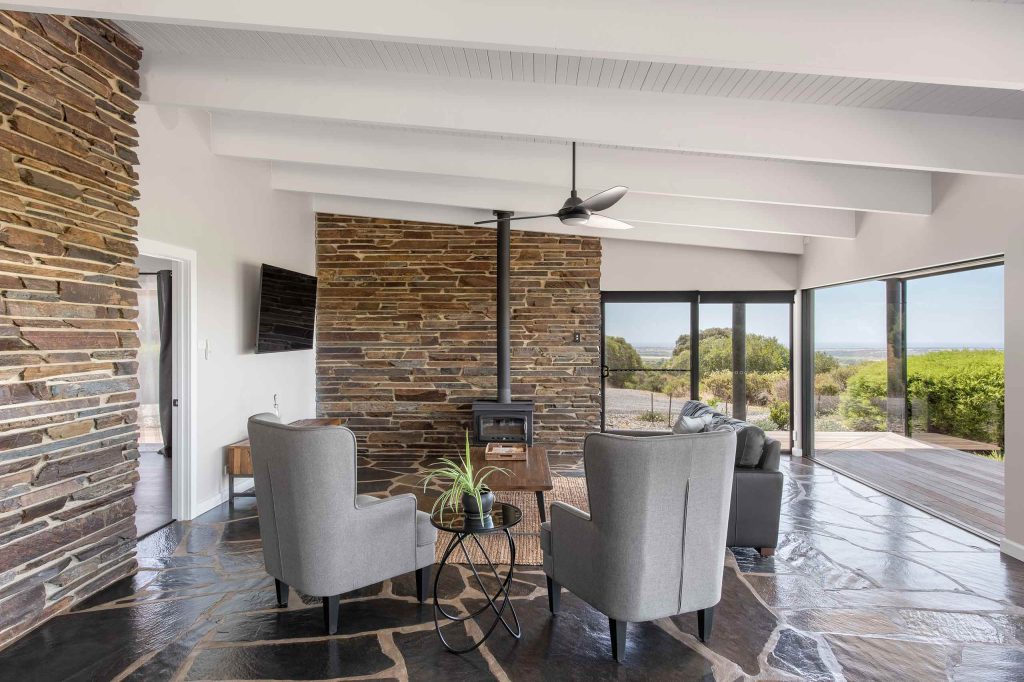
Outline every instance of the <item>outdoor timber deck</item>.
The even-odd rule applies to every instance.
[[[995,542],[1002,540],[1004,532],[1004,462],[910,439],[893,433],[865,433],[857,432],[823,433],[815,433],[815,453],[813,459],[877,489]]]

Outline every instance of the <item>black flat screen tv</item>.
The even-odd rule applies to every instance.
[[[261,268],[261,276],[256,353],[267,353],[313,349],[314,337],[317,285],[316,277],[264,264]]]

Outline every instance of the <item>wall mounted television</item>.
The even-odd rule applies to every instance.
[[[317,283],[316,277],[269,265],[264,263],[261,268],[259,313],[258,311],[256,353],[266,353],[312,349],[314,341]]]

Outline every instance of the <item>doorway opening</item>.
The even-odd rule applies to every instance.
[[[137,353],[139,390],[138,398],[139,452],[139,479],[135,491],[137,536],[142,537],[173,521],[172,504],[172,460],[174,453],[173,430],[173,330],[174,318],[172,310],[173,263],[166,259],[140,255],[135,263],[139,269],[138,318],[140,346]]]

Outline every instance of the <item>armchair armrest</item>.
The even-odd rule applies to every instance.
[[[589,522],[591,518],[591,515],[573,506],[561,501],[554,501],[551,503],[552,517],[555,517],[554,511],[556,508],[567,513],[572,518],[585,522]],[[565,523],[571,523],[568,519]]]
[[[408,541],[410,547],[415,548],[415,538],[417,501],[415,495],[409,493],[385,498],[375,498],[365,495],[357,495],[355,503],[358,523],[353,525],[351,532],[360,536],[368,543],[390,542],[395,543]]]
[[[556,501],[551,503],[550,536],[550,553],[552,561],[553,578],[558,582],[584,573],[589,579],[594,564],[586,558],[592,556],[598,536],[590,515],[566,503]]]

